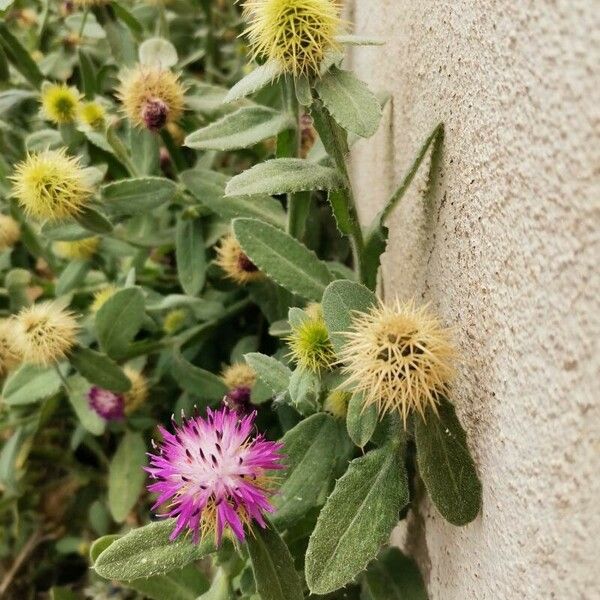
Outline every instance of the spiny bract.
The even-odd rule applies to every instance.
[[[317,74],[327,51],[336,48],[335,36],[339,33],[341,24],[338,5],[330,0],[247,0],[244,5],[246,15],[251,22],[246,30],[255,57],[260,56],[277,62],[283,70],[296,76]]]
[[[53,244],[54,253],[58,256],[65,259],[80,260],[88,260],[97,252],[100,245],[100,238],[94,235],[93,237],[85,238],[79,240],[69,241],[58,241]]]
[[[264,275],[244,253],[239,243],[233,235],[227,235],[222,238],[217,250],[216,264],[223,270],[228,278],[242,285],[263,279]]]
[[[401,415],[405,423],[409,414],[416,410],[423,417],[428,406],[434,410],[440,397],[446,394],[454,375],[453,361],[455,350],[450,340],[450,331],[442,327],[438,319],[430,314],[426,307],[417,308],[413,302],[403,304],[397,301],[393,308],[380,303],[365,313],[357,312],[353,315],[351,329],[345,334],[347,342],[339,355],[340,361],[344,366],[344,372],[349,375],[348,383],[354,385],[354,390],[364,392],[365,406],[376,404],[381,415],[395,410]]]
[[[67,86],[66,84],[46,84],[42,87],[41,96],[42,112],[46,119],[56,124],[66,124],[74,121],[78,110],[80,98],[80,93],[76,88]]]
[[[124,412],[128,415],[134,412],[144,404],[148,400],[149,389],[148,382],[145,376],[138,371],[128,366],[123,369],[125,374],[131,383],[130,389],[124,393]]]
[[[330,340],[328,330],[322,315],[322,311],[319,305],[311,305],[308,310],[308,317],[298,324],[292,325],[292,332],[286,339],[290,348],[290,355],[300,368],[314,372],[331,367],[336,359],[334,350]]]
[[[121,84],[118,90],[118,95],[126,115],[135,125],[157,131],[168,124],[178,120],[184,109],[184,98],[185,90],[181,84],[177,75],[168,70],[146,67],[140,65],[133,69],[126,71],[121,80]]]
[[[13,218],[8,215],[0,214],[0,252],[12,248],[20,240],[20,226]]]
[[[21,360],[21,356],[17,349],[14,348],[12,343],[13,335],[13,321],[6,319],[0,320],[0,378],[4,377],[7,373],[20,363]]]
[[[92,129],[99,129],[104,125],[106,117],[106,110],[99,102],[93,101],[81,103],[77,112],[79,121]]]
[[[55,302],[47,301],[22,309],[14,319],[12,325],[12,349],[21,356],[24,362],[46,366],[53,364],[65,358],[75,345],[77,333],[79,329],[76,319],[72,313],[63,309]]]
[[[256,374],[252,368],[246,363],[235,363],[225,368],[221,376],[223,381],[229,390],[230,390],[242,387],[251,389],[254,385],[256,381]]]
[[[49,150],[30,155],[15,167],[15,173],[11,178],[13,182],[13,193],[25,211],[27,215],[42,220],[57,221],[77,215],[90,200],[92,191],[85,178],[84,173],[80,166],[79,158],[67,156],[65,149]]]

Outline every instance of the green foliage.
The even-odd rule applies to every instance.
[[[353,442],[360,448],[364,448],[371,439],[377,426],[378,420],[378,414],[375,405],[365,407],[363,397],[361,393],[354,393],[351,398],[348,406],[347,421],[347,430]]]

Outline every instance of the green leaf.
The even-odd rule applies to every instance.
[[[312,414],[319,410],[320,380],[318,375],[309,371],[297,367],[290,379],[289,392],[291,403],[298,412],[304,416]]]
[[[93,99],[96,93],[96,81],[93,63],[86,52],[80,48],[78,51],[79,65],[83,88],[86,99],[91,100]]]
[[[95,233],[105,234],[112,233],[113,227],[109,220],[100,212],[89,206],[82,209],[75,217],[78,223],[84,228]]]
[[[378,303],[376,295],[363,285],[347,280],[339,280],[330,284],[324,292],[322,304],[325,321],[329,332],[330,338],[336,352],[341,352],[347,340],[343,334],[350,329],[352,322],[352,316],[354,311],[365,312]]]
[[[208,589],[208,583],[205,577],[195,565],[189,565],[180,570],[174,571],[164,575],[154,576],[147,578],[141,578],[125,583],[126,586],[133,589],[142,594],[146,598],[154,600],[195,600]]]
[[[62,138],[61,133],[53,129],[41,129],[26,136],[25,141],[25,145],[28,151],[35,152],[41,152],[47,149],[56,149],[62,146]],[[45,223],[43,229],[49,223]]]
[[[166,205],[174,198],[176,191],[176,184],[171,180],[160,177],[141,177],[139,178],[127,179],[108,184],[102,187],[101,193],[105,203],[106,208],[114,214],[127,215],[144,214],[160,206]]]
[[[185,146],[196,149],[226,151],[250,147],[268,138],[275,136],[283,130],[294,128],[295,124],[290,115],[264,106],[250,106],[241,108],[235,112],[226,115],[219,120],[187,136],[184,143]]]
[[[131,157],[131,160],[140,176],[151,175],[158,171],[160,158],[159,137],[145,128],[134,127],[130,127],[129,134],[129,139],[130,147],[135,149]],[[123,205],[125,207],[126,201]]]
[[[52,587],[50,591],[50,600],[80,600],[76,593],[65,587]]]
[[[196,168],[180,173],[180,180],[193,195],[196,199],[213,212],[225,219],[229,220],[239,217],[256,218],[281,228],[285,228],[286,218],[285,212],[280,202],[268,195],[264,195],[224,198],[227,177],[213,171]]]
[[[260,380],[264,382],[273,392],[275,395],[283,393],[287,391],[292,373],[290,369],[275,358],[259,353],[248,353],[244,357],[249,366],[255,371]]]
[[[222,567],[218,567],[212,579],[211,588],[196,600],[232,600],[232,595],[231,582],[226,570]]]
[[[354,579],[378,553],[382,544],[386,542],[397,521],[399,512],[409,501],[408,481],[402,457],[397,445],[389,444],[351,462],[347,472],[337,483],[321,512],[309,543],[306,555],[306,577],[309,588],[313,594],[327,594],[344,586]]]
[[[42,367],[30,364],[24,364],[20,368],[9,375],[4,384],[2,391],[2,398],[4,403],[9,406],[16,406],[30,404],[34,403],[49,397],[58,392],[61,386],[61,380],[55,368],[53,367]]]
[[[255,526],[254,535],[247,536],[247,544],[256,583],[257,590],[262,600],[303,600],[304,596],[302,586],[294,565],[292,557],[287,546],[273,527],[269,526],[265,530]]]
[[[278,527],[286,527],[303,517],[309,509],[322,503],[321,495],[323,489],[332,478],[334,468],[337,458],[335,442],[338,436],[339,425],[332,416],[325,413],[317,413],[305,419],[286,433],[282,439],[286,469],[283,476],[284,480],[274,500],[278,510],[272,519]]]
[[[100,435],[105,431],[106,422],[94,411],[89,407],[88,393],[91,386],[84,378],[78,375],[73,375],[68,380],[68,397],[72,407],[83,427],[93,435]]]
[[[464,525],[475,519],[479,512],[481,505],[482,487],[477,474],[474,462],[469,451],[465,433],[456,415],[454,407],[445,398],[438,406],[438,416],[431,408],[427,411],[425,420],[415,415],[415,438],[419,471],[433,502],[444,518],[454,525]]]
[[[355,444],[362,448],[369,442],[375,431],[378,421],[378,416],[377,407],[373,404],[365,408],[363,395],[359,393],[354,393],[351,398],[348,406],[347,421],[346,421],[348,433]]]
[[[352,233],[352,219],[345,194],[339,190],[330,190],[328,194],[328,198],[338,230],[343,234],[348,235]]]
[[[119,2],[112,0],[112,6],[120,21],[124,23],[130,29],[132,33],[138,35],[143,32],[143,26],[129,9],[126,8]],[[141,58],[141,47],[140,50],[140,62],[144,64]]]
[[[39,88],[44,79],[44,77],[39,68],[28,52],[21,43],[9,30],[4,22],[0,22],[0,44],[9,60],[13,65],[34,88]]]
[[[312,251],[286,233],[270,225],[254,219],[237,218],[233,221],[232,225],[234,233],[244,252],[257,267],[274,281],[291,292],[310,300],[320,301],[326,286],[331,282],[332,277],[326,265],[318,259]]]
[[[228,390],[221,378],[212,373],[194,365],[186,360],[178,349],[174,349],[172,366],[175,379],[179,386],[193,395],[203,400],[210,401],[220,400],[226,395]]]
[[[146,446],[141,434],[127,431],[123,437],[110,463],[108,482],[108,506],[112,516],[116,522],[123,522],[138,500],[146,478],[146,474],[143,468],[147,463],[146,454]]]
[[[105,389],[120,393],[128,391],[131,387],[131,382],[120,367],[111,359],[106,355],[88,348],[79,347],[70,355],[70,362],[77,371],[91,383]]]
[[[90,269],[90,265],[88,261],[77,260],[73,260],[67,264],[61,273],[56,283],[55,292],[57,296],[65,295],[75,289],[83,283]]]
[[[280,64],[276,61],[269,61],[254,69],[251,73],[247,75],[234,85],[227,94],[224,100],[225,103],[233,102],[241,99],[261,89],[271,83],[282,74],[282,69]]]
[[[333,66],[316,84],[316,90],[324,105],[337,122],[346,130],[365,138],[371,137],[377,130],[382,114],[381,106],[377,98],[362,81],[358,80],[351,72],[341,70]]]
[[[96,572],[101,576],[107,579],[122,581],[130,581],[141,578],[164,574],[183,567],[194,561],[209,555],[215,551],[214,540],[210,535],[197,545],[193,544],[189,536],[180,536],[173,542],[169,538],[176,525],[176,519],[167,519],[162,521],[151,523],[145,526],[131,531],[111,544],[100,555],[93,566]]]
[[[374,562],[370,565],[363,579],[364,600],[427,600],[428,597],[423,579],[414,560],[406,556],[397,548],[389,548]]]
[[[205,283],[207,263],[203,236],[202,221],[198,219],[185,219],[180,217],[177,222],[176,235],[176,257],[178,278],[185,293],[190,296],[198,295]]]
[[[11,89],[0,92],[0,115],[10,110],[22,102],[36,97],[35,93],[29,90],[15,89]]]
[[[302,77],[295,78],[294,81],[296,99],[301,106],[309,107],[312,102],[312,92],[309,78],[305,76],[300,76]]]
[[[138,53],[140,64],[150,67],[164,69],[168,69],[176,65],[178,61],[178,57],[177,52],[172,43],[165,39],[157,37],[146,40],[140,45]]]
[[[307,160],[295,158],[278,158],[261,163],[232,178],[226,186],[226,196],[238,196],[262,194],[273,195],[306,191],[336,189],[344,185],[343,179],[337,170],[314,163]]]
[[[133,287],[120,290],[111,296],[102,306],[97,313],[95,318],[96,330],[102,349],[110,356],[117,359],[124,354],[141,327],[145,314],[145,306],[143,294],[139,288]]]

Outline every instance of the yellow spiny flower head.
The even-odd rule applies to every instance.
[[[42,87],[41,96],[42,112],[46,119],[56,124],[66,124],[75,121],[80,99],[80,93],[76,88],[67,86],[66,84],[46,84]]]
[[[86,180],[85,175],[79,163],[79,158],[67,156],[64,149],[55,150],[49,150],[27,156],[27,158],[16,166],[15,173],[11,178],[13,182],[14,194],[25,211],[27,215],[42,220],[57,221],[77,215],[91,198],[92,191]]]
[[[245,254],[242,250],[241,246],[233,235],[227,235],[222,238],[217,250],[216,264],[223,270],[228,278],[242,285],[263,279],[264,275]]]
[[[87,102],[84,102],[79,105],[78,112],[78,120],[83,124],[93,129],[101,129],[105,123],[106,117],[106,112],[104,107],[99,103],[95,101],[91,101]]]
[[[434,410],[440,397],[446,394],[455,372],[454,365],[455,350],[450,338],[450,330],[443,328],[439,320],[428,312],[427,307],[416,307],[414,302],[402,303],[397,300],[395,306],[389,307],[381,303],[365,313],[354,313],[351,330],[346,333],[347,342],[339,357],[344,366],[344,372],[349,375],[348,383],[354,384],[354,390],[364,392],[365,406],[376,404],[380,414],[396,411],[401,415],[405,424],[409,414],[416,411],[423,417],[428,406]]]
[[[300,368],[314,372],[330,368],[335,361],[335,353],[329,337],[329,333],[322,315],[322,311],[313,306],[310,311],[314,314],[296,325],[292,325],[292,332],[286,339],[290,348],[290,355]]]
[[[331,0],[247,0],[244,5],[246,17],[251,21],[245,32],[248,36],[255,57],[259,56],[278,62],[283,70],[295,76],[317,74],[321,63],[327,51],[337,47],[335,39],[341,25],[338,5]]]
[[[351,394],[342,390],[333,390],[327,397],[324,404],[324,410],[339,419],[346,419]]]
[[[12,321],[6,319],[4,320],[0,320],[0,378],[4,377],[10,371],[21,362],[21,356],[17,350],[13,346],[13,340],[14,336],[13,331],[13,325]]]
[[[124,410],[125,414],[131,414],[143,405],[148,400],[148,383],[145,377],[139,372],[127,366],[123,369],[125,374],[131,382],[131,388],[123,395],[124,399]]]
[[[75,345],[77,332],[79,328],[73,313],[63,309],[54,302],[43,302],[27,308],[22,309],[14,319],[12,330],[13,334],[13,350],[22,356],[24,362],[47,366],[57,362],[65,358]]]
[[[0,213],[0,252],[13,247],[20,240],[20,228],[18,223],[11,217]]]
[[[168,70],[142,66],[138,66],[124,73],[118,91],[118,95],[126,115],[134,124],[152,131],[158,131],[168,124],[178,120],[184,109],[184,99],[185,89],[181,84],[177,75]]]
[[[109,298],[113,296],[120,289],[113,285],[107,285],[107,286],[99,290],[94,294],[94,298],[90,307],[90,311],[94,314],[98,312],[103,305],[107,302]]]
[[[245,363],[235,363],[228,366],[223,370],[221,377],[228,390],[234,390],[240,388],[252,389],[256,382],[256,374],[252,368]]]
[[[84,260],[90,259],[98,250],[100,243],[100,238],[97,236],[96,236],[73,241],[58,241],[53,244],[53,249],[55,254],[63,259]]]

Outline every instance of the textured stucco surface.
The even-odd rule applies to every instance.
[[[431,303],[447,323],[456,325],[456,341],[464,357],[453,398],[466,429],[484,486],[482,515],[465,529],[447,525],[426,499],[421,505],[420,525],[411,528],[433,600],[600,599],[599,559],[600,555],[600,272],[600,145],[600,7],[597,0],[538,0],[530,3],[511,0],[353,0],[356,32],[378,34],[389,40],[386,48],[356,49],[351,59],[363,80],[394,95],[377,136],[356,146],[351,161],[364,221],[372,217],[407,170],[423,140],[440,120],[447,126],[439,180],[427,202],[423,201],[424,176],[418,180],[391,221],[391,244],[383,262],[385,296],[415,297]]]

